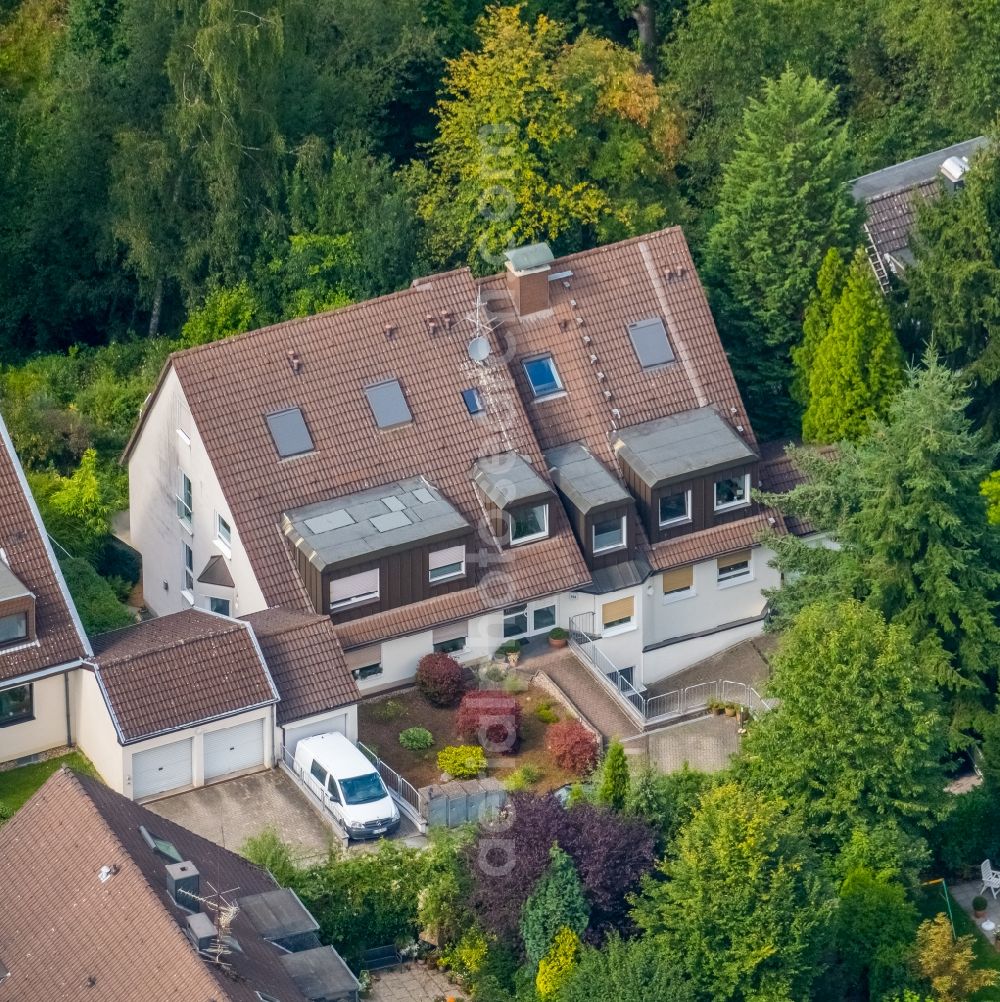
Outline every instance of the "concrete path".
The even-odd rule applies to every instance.
[[[649,764],[665,773],[679,771],[686,763],[695,771],[716,772],[727,768],[731,758],[739,749],[740,741],[737,718],[711,715],[698,718],[641,735],[624,743],[626,751],[645,757]]]
[[[182,793],[147,804],[149,809],[228,849],[238,851],[247,838],[269,827],[275,828],[292,849],[300,863],[318,862],[327,855],[333,834],[328,824],[320,818],[290,778],[279,769],[271,769]]]
[[[462,992],[448,981],[444,975],[434,969],[415,965],[377,973],[370,997],[375,1002],[434,1002],[438,999],[459,999],[464,997]]]
[[[775,647],[776,639],[772,636],[761,636],[742,642],[648,686],[647,696],[653,696],[704,682],[724,680],[749,684],[759,690],[770,674],[767,658]]]
[[[526,666],[527,670],[544,672],[566,695],[575,706],[602,735],[606,740],[619,739],[637,734],[641,729],[618,704],[615,696],[569,650],[563,650],[532,658]]]

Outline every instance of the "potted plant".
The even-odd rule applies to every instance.
[[[975,896],[972,901],[972,906],[975,918],[978,919],[984,918],[986,915],[988,903],[986,898],[982,896]]]
[[[731,703],[724,703],[724,709],[725,715],[729,717],[736,717],[737,708],[735,704]]]
[[[548,642],[550,647],[557,648],[563,648],[567,646],[569,636],[568,631],[560,627],[555,627],[548,633]]]
[[[709,700],[706,705],[709,712],[715,715],[721,715],[724,711],[724,705],[722,701],[713,698]]]

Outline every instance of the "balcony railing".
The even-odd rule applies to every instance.
[[[773,708],[774,701],[765,700],[751,685],[741,682],[722,680],[697,683],[648,698],[630,683],[624,673],[600,648],[595,630],[595,617],[593,611],[572,617],[570,621],[570,646],[579,659],[616,699],[621,707],[641,726],[673,720],[707,709],[710,702],[717,701],[745,706],[753,717],[758,718]]]

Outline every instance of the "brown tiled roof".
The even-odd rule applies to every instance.
[[[278,696],[250,629],[246,624],[194,609],[145,622],[94,638],[97,677],[109,703],[120,737],[125,743],[275,702]]]
[[[166,889],[164,860],[149,848],[138,829],[141,825],[172,844],[200,870],[202,894],[225,890],[229,901],[275,888],[267,874],[230,851],[205,840],[109,790],[98,781],[59,770],[0,831],[0,885],[3,889],[3,905],[0,909],[0,959],[11,973],[0,985],[0,1000],[15,1002],[146,1002],[150,1000],[258,1002],[257,989],[287,1002],[304,1002],[304,996],[280,964],[281,949],[263,940],[242,912],[236,916],[231,929],[241,948],[227,956],[231,974],[200,957],[183,932],[186,914],[174,905]],[[105,883],[97,878],[104,866],[118,869]]]
[[[752,546],[760,541],[762,536],[768,532],[785,533],[785,528],[782,516],[778,512],[769,510],[756,515],[664,541],[650,548],[650,561],[655,571],[663,571],[719,556]]]
[[[543,458],[507,371],[495,352],[490,365],[496,402],[491,415],[469,416],[460,391],[476,385],[480,372],[468,356],[467,345],[474,332],[466,317],[474,308],[478,291],[467,268],[429,278],[402,292],[332,312],[279,325],[179,353],[171,359],[268,606],[310,607],[279,528],[283,511],[410,477],[424,476],[473,524],[480,525],[485,515],[469,475],[476,458],[514,449],[544,475]],[[511,556],[516,584],[537,592],[566,590],[589,579],[564,513],[554,510],[549,541],[520,548]],[[267,428],[265,414],[292,407],[301,408],[316,449],[308,454],[280,461]],[[376,427],[364,394],[365,386],[390,378],[399,379],[414,422],[384,432]],[[289,363],[288,351],[296,351],[301,364],[297,373]]]
[[[486,279],[491,309],[504,316],[503,333],[516,359],[551,351],[567,393],[563,396],[534,402],[520,363],[512,365],[515,379],[544,450],[582,440],[595,456],[616,469],[611,443],[613,431],[713,404],[733,425],[745,428],[742,437],[755,449],[754,436],[683,233],[676,227],[561,258],[551,264],[552,274],[572,271],[568,289],[559,281],[549,282],[551,310],[521,318],[514,317],[504,275]],[[632,347],[626,325],[655,316],[663,320],[677,361],[650,371],[642,368]]]
[[[802,443],[773,441],[761,447],[762,459],[760,470],[761,487],[764,491],[776,494],[787,493],[806,481],[806,476],[786,452],[788,447]],[[785,526],[790,533],[797,536],[806,536],[816,531],[811,522],[794,515],[784,515]],[[836,446],[820,446],[815,448],[822,456],[831,457],[836,453]]]
[[[281,725],[356,702],[360,694],[346,663],[336,631],[328,617],[276,608],[255,613],[245,617],[256,635],[281,698],[277,708],[277,723]]]
[[[916,219],[918,207],[922,202],[935,200],[942,191],[939,181],[934,179],[900,190],[889,192],[871,199],[866,203],[867,229],[874,245],[880,255],[897,254],[907,247]]]
[[[26,482],[5,425],[0,417],[0,545],[12,572],[34,594],[37,643],[0,653],[0,682],[43,670],[77,662],[89,655],[89,644],[77,617]]]

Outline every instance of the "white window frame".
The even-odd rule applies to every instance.
[[[211,611],[218,615],[232,616],[232,600],[228,598],[224,598],[217,596],[208,596],[208,605],[209,611]],[[212,604],[216,602],[226,602],[229,611],[223,614],[212,609]]]
[[[502,631],[502,644],[514,639],[530,635],[531,631],[531,616],[527,603],[520,603],[514,606],[508,607],[503,611]],[[525,628],[522,632],[508,635],[506,632],[506,623],[508,619],[512,619],[523,614],[525,619]]]
[[[329,611],[334,612],[378,601],[380,597],[380,577],[378,568],[336,578],[330,581]],[[343,599],[333,600],[334,585],[362,578],[370,579],[371,574],[375,575],[375,590],[359,591]]]
[[[549,502],[539,502],[541,503],[519,505],[511,509],[509,513],[509,525],[508,534],[511,546],[520,545],[549,537]],[[533,509],[541,508],[544,514],[543,520],[543,527],[541,531],[515,539],[514,534],[515,521],[514,513],[520,509],[529,507]]]
[[[668,604],[684,601],[697,595],[697,591],[695,582],[696,576],[692,566],[691,579],[691,583],[686,589],[680,589],[670,592],[661,592],[663,603]],[[662,587],[662,576],[661,578],[661,589]]]
[[[461,578],[466,576],[466,548],[463,544],[431,552],[428,557],[428,582],[432,585]],[[435,566],[436,560],[441,562]],[[460,557],[456,561],[454,557]],[[443,571],[448,573],[439,573]]]
[[[232,553],[232,529],[230,523],[220,514],[216,511],[215,516],[215,544],[227,557],[231,557]],[[223,533],[223,525],[226,529]]]
[[[660,518],[661,503],[664,498],[673,494],[662,493],[657,501],[657,510],[658,524],[660,528],[666,528],[677,525],[686,524],[692,521],[691,510],[691,489],[673,493],[683,493],[685,497],[685,515],[671,518],[664,521]]]
[[[179,470],[179,490],[175,496],[177,517],[179,522],[188,532],[193,534],[193,483],[184,471]],[[185,499],[190,495],[190,501]]]
[[[182,577],[183,585],[181,594],[189,604],[193,606],[195,602],[194,589],[194,576],[193,572],[194,562],[193,548],[186,542],[182,540]]]
[[[720,480],[713,481],[713,499],[714,511],[719,512],[746,506],[751,503],[750,492],[750,473],[743,474],[744,490],[744,499],[724,503],[720,505],[718,502],[718,484],[726,480],[737,480],[739,477],[724,477]]]
[[[597,516],[591,527],[592,530],[591,535],[592,553],[595,555],[620,550],[627,547],[627,515],[620,515],[621,541],[610,545],[598,547],[596,541],[597,538],[596,527]]]
[[[543,400],[565,393],[564,384],[559,373],[554,357],[551,352],[547,352],[522,359],[522,367],[534,400]],[[548,360],[554,378],[555,388],[541,393],[537,391],[528,369],[529,364]]]
[[[533,605],[530,611],[530,630],[532,634],[546,633],[554,628],[558,625],[558,613],[556,603],[553,601],[546,604]],[[553,618],[552,624],[548,626],[538,626],[536,623],[536,617],[538,613],[550,609],[552,610]]]
[[[717,558],[716,565],[716,571],[717,587],[722,588],[731,587],[735,585],[742,584],[754,580],[755,576],[754,571],[754,559],[753,550],[751,549],[745,570],[727,572],[724,577],[719,561],[727,558]]]
[[[636,615],[636,609],[637,603],[634,595],[632,597],[632,611],[631,616],[627,619],[616,622],[612,625],[605,625],[603,621],[603,608],[601,615],[601,626],[602,630],[601,635],[602,638],[612,637],[629,632],[633,631],[637,629]]]

